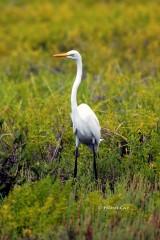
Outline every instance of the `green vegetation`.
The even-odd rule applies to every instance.
[[[0,92],[0,197],[0,240],[21,239],[67,239],[84,239],[88,240],[109,239],[160,239],[160,106],[160,13],[160,6],[159,1],[128,0],[120,1],[112,0],[106,1],[83,0],[78,2],[73,0],[64,1],[38,0],[29,1],[25,0],[0,0],[1,11],[0,18],[0,79],[1,83]],[[84,146],[80,146],[80,156],[78,162],[78,176],[77,181],[73,181],[74,154],[74,137],[72,131],[70,116],[70,94],[75,72],[75,63],[70,60],[56,60],[51,57],[53,53],[71,50],[76,48],[82,54],[84,66],[84,79],[80,87],[78,95],[79,102],[87,102],[95,111],[101,123],[104,140],[100,145],[98,162],[97,160],[99,179],[97,186],[94,181],[92,166],[92,153]]]

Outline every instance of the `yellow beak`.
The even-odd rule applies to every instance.
[[[60,54],[55,54],[52,56],[57,57],[63,58],[68,56],[67,53],[58,53]]]

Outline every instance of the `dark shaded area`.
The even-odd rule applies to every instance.
[[[130,152],[129,145],[128,147],[128,142],[126,140],[122,140],[118,142],[118,145],[120,156],[123,157],[126,155],[128,155]]]
[[[19,151],[20,152],[22,153],[22,145],[15,140],[16,141],[13,145],[13,149],[11,154],[7,157],[3,159],[1,159],[0,164],[0,193],[3,197],[6,196],[16,183],[16,180],[18,175],[20,171],[22,166],[21,167],[19,156],[17,155]]]
[[[52,163],[56,160],[57,163],[60,163],[62,150],[63,150],[63,141],[62,139],[64,130],[57,132],[57,144],[55,145],[50,144],[44,149],[40,148],[39,152],[35,157],[33,153],[28,153],[26,148],[27,144],[26,145],[27,140],[28,130],[27,128],[17,129],[12,135],[8,135],[9,140],[6,139],[7,135],[3,134],[3,124],[5,120],[1,121],[0,132],[0,137],[1,135],[0,142],[0,193],[2,197],[5,197],[16,184],[21,184],[27,181],[35,181],[40,179],[48,174],[49,174],[55,178],[58,174],[58,164],[53,168]],[[65,173],[61,173],[60,177],[63,182],[68,178]],[[41,161],[40,165],[35,165],[34,157],[39,158],[41,157],[40,161]],[[43,167],[46,162],[48,165],[47,170]]]

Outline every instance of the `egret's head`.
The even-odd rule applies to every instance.
[[[69,51],[65,53],[56,54],[52,55],[55,57],[68,58],[75,60],[79,60],[81,57],[81,56],[78,51],[74,50],[70,50],[72,51]]]

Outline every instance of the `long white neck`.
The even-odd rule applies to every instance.
[[[76,60],[77,66],[77,72],[75,80],[72,88],[71,97],[71,104],[72,112],[76,111],[77,109],[77,91],[79,86],[81,82],[82,72],[82,63],[81,56]]]

